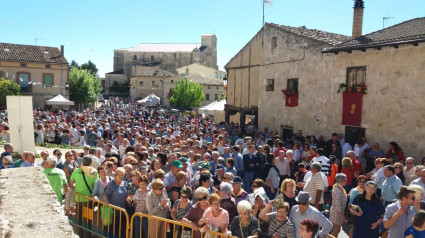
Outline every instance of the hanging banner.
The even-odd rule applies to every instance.
[[[347,93],[343,93],[343,105],[342,120],[342,124],[347,125],[356,126],[360,127],[361,126],[362,104],[362,98],[363,94],[361,93],[345,92]]]
[[[288,107],[294,107],[298,106],[298,95],[296,94],[292,95],[286,95],[286,101],[285,105]]]

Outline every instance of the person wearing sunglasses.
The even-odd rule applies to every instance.
[[[164,182],[160,179],[156,178],[158,179],[153,180],[151,184],[152,190],[148,194],[146,200],[146,204],[148,211],[148,215],[155,216],[163,218],[167,218],[167,214],[169,210],[171,204],[164,186]],[[156,219],[151,219],[148,221],[149,225],[149,232],[150,237],[164,237],[165,233],[164,234],[165,228],[165,223],[161,221],[157,221]]]
[[[195,203],[186,214],[182,219],[182,224],[191,227],[193,231],[193,238],[201,238],[201,234],[200,230],[204,224],[200,225],[199,226],[199,222],[203,215],[205,210],[210,206],[208,200],[209,196],[209,192],[207,188],[203,187],[199,187],[195,190],[194,195],[195,199],[196,198],[198,202]]]
[[[12,161],[12,157],[10,156],[4,156],[2,160],[2,164],[3,163],[0,167],[0,169],[4,169],[13,168]]]
[[[376,194],[377,186],[373,181],[368,181],[365,186],[365,192],[357,196],[350,205],[350,211],[354,216],[353,234],[353,238],[374,238],[379,237],[379,231],[378,226],[382,221],[382,217],[385,212],[385,210],[382,202]]]
[[[388,231],[388,238],[393,238],[404,237],[404,233],[406,229],[412,226],[412,221],[415,214],[414,205],[416,199],[415,196],[415,190],[410,189],[406,186],[402,186],[399,190],[398,195],[398,200],[395,202],[387,206],[384,216],[384,226]]]
[[[192,206],[193,205],[191,200],[189,199],[192,195],[192,190],[189,186],[185,186],[181,189],[180,194],[180,198],[175,201],[171,210],[170,214],[173,220],[179,222],[181,222],[182,218],[185,216]],[[175,229],[177,230],[177,236],[175,237],[182,237],[182,227],[178,225]],[[190,229],[186,228],[185,229],[184,228],[185,232],[190,232]]]
[[[310,203],[312,199],[309,193],[305,191],[301,191],[296,198],[298,205],[293,206],[289,214],[290,214],[289,218],[292,224],[294,224],[295,232],[295,237],[300,238],[300,227],[299,225],[304,218],[310,218],[315,220],[318,222],[321,229],[317,233],[322,237],[326,237],[331,231],[333,227],[331,221],[326,218],[322,213],[313,206]]]
[[[365,185],[368,180],[366,176],[364,175],[359,175],[357,178],[357,186],[349,191],[350,204],[358,195],[363,194],[363,193],[365,190]]]

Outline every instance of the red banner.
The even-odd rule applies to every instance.
[[[296,94],[291,96],[287,95],[286,97],[286,101],[285,105],[288,107],[294,107],[298,106],[298,95]]]
[[[362,98],[363,94],[361,93],[345,92],[347,93],[343,93],[343,107],[342,120],[342,124],[346,125],[357,126],[361,126],[362,104]]]

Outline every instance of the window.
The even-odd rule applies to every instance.
[[[145,81],[139,81],[139,86],[143,86],[144,82]]]
[[[43,82],[42,82],[44,86],[48,87],[52,87],[53,85],[53,78],[54,78],[53,74],[50,74],[47,73],[43,74]]]
[[[298,79],[296,78],[292,78],[294,79],[288,79],[287,82],[287,88],[288,92],[293,92],[298,93]]]
[[[156,83],[156,81],[154,79],[152,82],[152,86],[157,86]]]
[[[277,47],[277,37],[272,37],[271,45],[272,49],[278,48]]]
[[[352,86],[354,84],[361,83],[366,84],[366,67],[364,66],[360,66],[362,67],[351,67],[347,68],[347,84],[348,86]]]
[[[208,90],[209,89],[212,87],[208,86]]]
[[[21,87],[21,92],[30,92],[29,86],[30,78],[31,77],[30,73],[24,72],[18,72],[17,75],[17,82]]]
[[[135,54],[133,57],[134,62],[135,61],[137,61],[137,56]]]
[[[274,91],[274,79],[267,79],[266,84],[266,91]]]
[[[21,67],[26,67],[26,63],[21,63]]]
[[[219,94],[215,94],[215,100],[219,101],[217,100],[219,100],[219,96],[221,96]]]
[[[209,94],[205,94],[205,100],[210,100],[210,95]]]
[[[45,67],[47,68],[51,68],[51,65],[50,64],[46,64]]]
[[[152,54],[151,56],[151,60],[153,63],[154,59],[154,56]]]
[[[5,76],[3,71],[0,71],[0,77],[4,77]]]

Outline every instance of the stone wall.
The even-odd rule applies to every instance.
[[[396,141],[402,148],[407,156],[412,156],[419,161],[425,153],[425,110],[425,100],[421,97],[425,91],[425,43],[421,43],[417,46],[411,45],[401,45],[397,48],[391,47],[384,47],[380,50],[374,49],[368,49],[364,52],[360,51],[353,51],[352,53],[322,54],[321,51],[326,45],[301,37],[286,33],[266,27],[264,35],[264,47],[262,51],[262,66],[260,72],[258,92],[259,127],[280,131],[281,126],[291,126],[296,130],[301,129],[305,135],[324,135],[328,140],[333,132],[345,132],[345,125],[341,125],[342,111],[342,94],[337,94],[339,84],[346,82],[347,67],[366,66],[366,84],[369,90],[363,97],[362,119],[361,126],[366,129],[366,135],[369,144],[380,143],[382,149],[387,150],[389,141]],[[287,89],[287,80],[293,78],[299,78],[298,88],[299,94],[298,101],[299,107],[285,107],[285,98],[281,90]],[[274,91],[266,91],[265,87],[267,79],[274,79]],[[272,36],[277,36],[278,41],[276,50],[271,50],[271,40]]]
[[[73,232],[73,230],[64,213],[64,209],[59,203],[55,194],[40,167],[8,169],[0,170],[0,237],[14,237],[18,238],[25,237],[43,237],[47,238],[66,237],[78,237]]]

